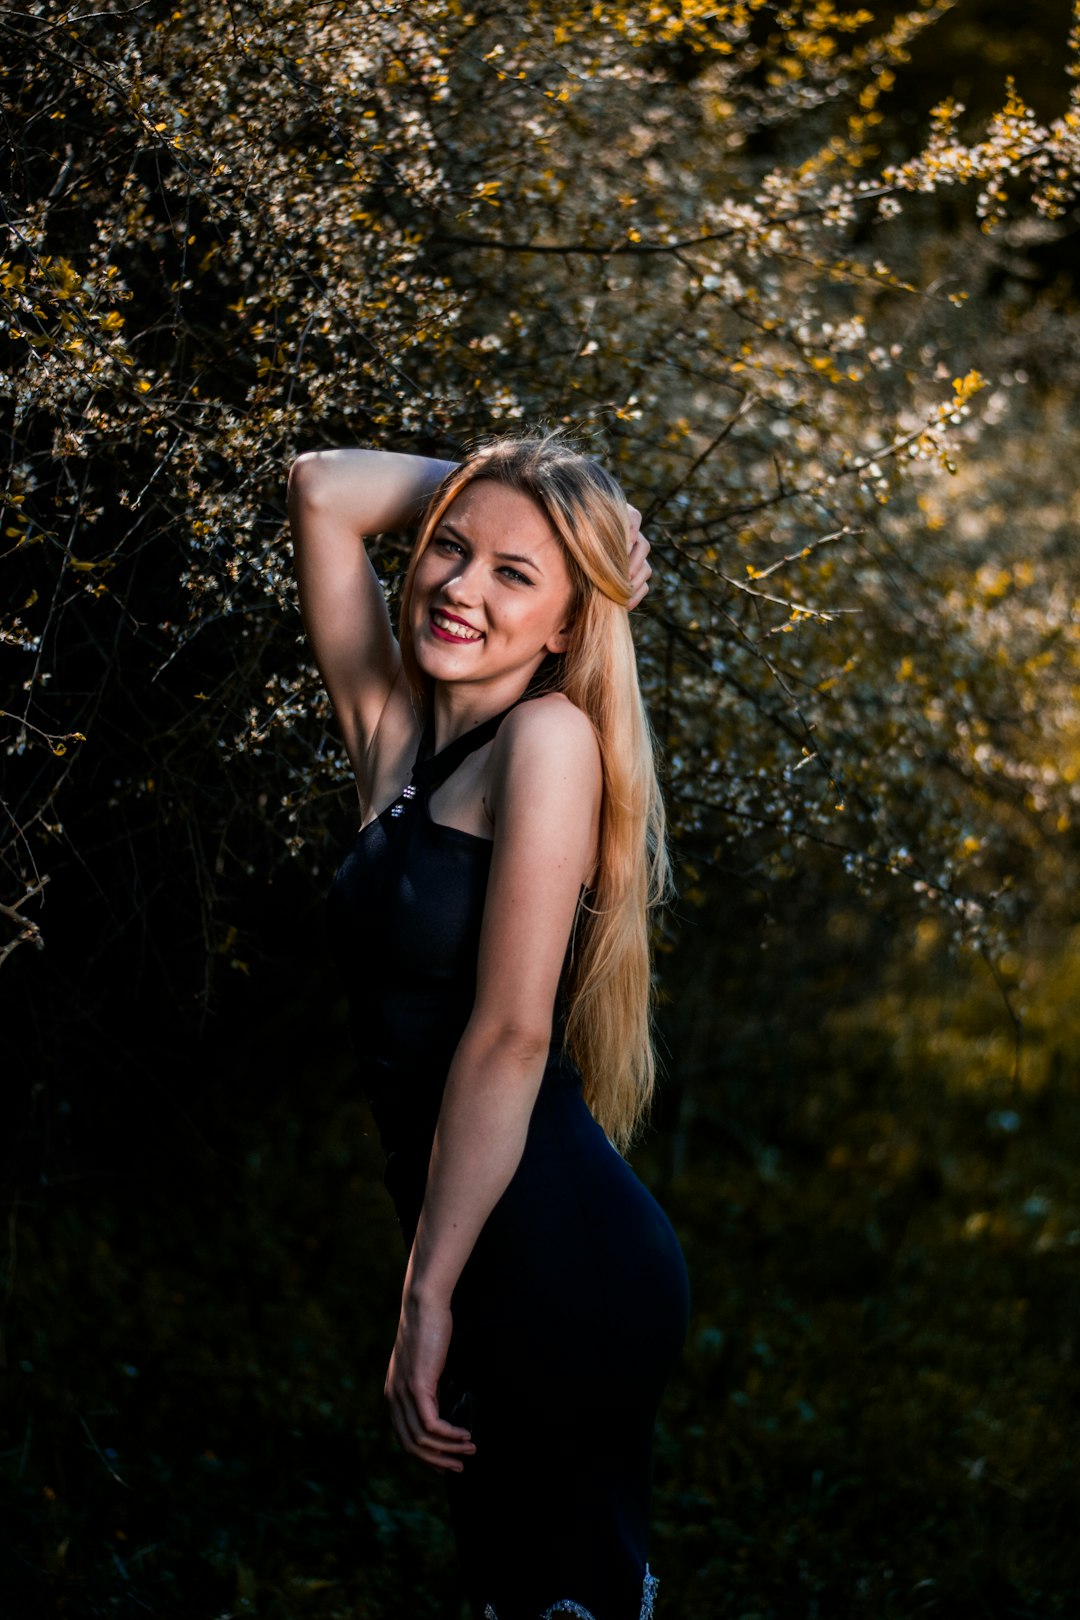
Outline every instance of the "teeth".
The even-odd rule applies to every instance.
[[[433,619],[438,628],[458,639],[472,641],[482,639],[482,635],[444,616],[441,612],[435,611],[433,615]]]

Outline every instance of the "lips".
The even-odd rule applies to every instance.
[[[432,609],[429,618],[429,625],[433,634],[442,639],[460,644],[465,643],[471,644],[484,640],[483,633],[478,631],[464,620],[441,609]]]

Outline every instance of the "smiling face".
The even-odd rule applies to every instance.
[[[495,702],[511,701],[547,653],[562,653],[568,646],[573,590],[563,547],[540,507],[525,493],[491,479],[479,479],[465,486],[441,518],[415,568],[410,617],[415,656],[422,671],[434,680],[488,687]]]

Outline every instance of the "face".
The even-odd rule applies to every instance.
[[[573,589],[562,546],[539,506],[528,495],[496,482],[480,480],[466,486],[443,515],[417,565],[410,618],[416,656],[421,669],[434,680],[488,685],[498,694],[525,683],[546,653],[567,650]]]

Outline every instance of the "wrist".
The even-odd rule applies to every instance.
[[[403,1309],[410,1315],[421,1315],[449,1308],[452,1293],[452,1289],[425,1278],[407,1278],[403,1291],[402,1302]]]
[[[450,1305],[455,1279],[449,1279],[431,1264],[431,1256],[424,1256],[423,1233],[419,1243],[414,1243],[404,1279],[402,1301],[403,1308],[413,1314],[446,1308]]]

